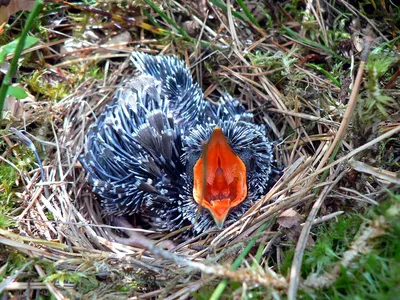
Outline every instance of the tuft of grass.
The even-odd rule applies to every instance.
[[[332,266],[347,248],[360,230],[364,230],[371,220],[383,215],[387,221],[387,234],[374,240],[374,244],[366,247],[372,250],[365,253],[347,269],[343,268],[340,276],[330,288],[319,290],[314,296],[303,291],[301,295],[306,299],[322,298],[335,299],[341,299],[345,298],[356,299],[394,299],[399,293],[400,274],[398,271],[400,267],[400,224],[397,211],[393,213],[400,201],[400,195],[389,195],[389,199],[368,212],[367,219],[357,213],[344,217],[339,217],[337,223],[333,222],[322,227],[316,234],[316,244],[312,250],[306,251],[303,266],[303,272],[317,272],[321,274],[325,271],[329,271]],[[291,260],[290,252],[283,255]]]
[[[329,295],[331,298],[374,299],[396,299],[400,292],[400,274],[398,271],[400,268],[400,223],[398,219],[398,212],[394,213],[391,210],[396,208],[391,204],[400,202],[400,195],[391,195],[389,200],[377,207],[371,214],[373,216],[384,216],[388,222],[387,225],[387,234],[375,240],[372,250],[361,257],[356,263],[351,265],[348,269],[343,270],[342,274],[331,288],[318,292],[317,296]]]
[[[305,277],[312,273],[322,274],[324,270],[340,259],[338,254],[345,251],[357,233],[363,221],[363,216],[357,213],[354,213],[347,216],[342,216],[338,217],[337,222],[333,222],[322,225],[320,227],[313,230],[315,242],[314,247],[310,250],[304,252],[304,259],[302,267],[302,276]],[[281,268],[283,274],[289,274],[295,249],[293,247],[289,247],[284,253],[283,257],[285,258]]]
[[[399,60],[399,58],[381,53],[372,53],[369,57],[366,67],[367,73],[367,91],[362,96],[358,108],[358,116],[360,120],[369,127],[374,123],[375,124],[388,119],[389,115],[388,109],[392,108],[396,110],[400,108],[399,103],[395,101],[392,97],[388,96],[381,87],[381,78],[387,73],[390,66]]]
[[[315,41],[312,39],[305,38],[301,36],[290,28],[283,26],[283,33],[287,34],[290,37],[294,40],[301,44],[314,48],[326,54],[328,54],[334,57],[339,60],[340,60],[344,59],[338,55],[336,51],[334,51],[327,46]]]

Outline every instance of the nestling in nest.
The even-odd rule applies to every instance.
[[[137,52],[132,54],[132,61],[143,74],[132,79],[119,90],[114,98],[90,129],[86,140],[84,153],[80,159],[87,175],[87,179],[95,193],[101,197],[103,206],[107,214],[111,214],[127,220],[135,214],[153,230],[160,232],[170,232],[192,224],[183,234],[190,235],[202,233],[216,226],[221,230],[226,223],[238,220],[251,205],[267,192],[275,172],[272,144],[266,135],[264,126],[252,123],[253,115],[247,112],[243,106],[229,95],[222,97],[217,106],[205,101],[199,85],[193,82],[189,70],[183,62],[174,56],[153,56]]]

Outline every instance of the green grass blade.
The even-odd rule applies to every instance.
[[[256,270],[261,261],[265,246],[265,244],[263,243],[261,243],[258,248],[251,267],[254,270]]]
[[[170,18],[169,18],[167,14],[163,12],[161,8],[156,5],[155,3],[150,0],[144,0],[147,4],[157,12],[164,20],[166,22],[176,29],[182,36],[186,38],[190,38],[189,36],[183,28],[176,24],[176,22]]]
[[[3,109],[8,89],[11,83],[12,78],[17,70],[18,65],[18,61],[22,52],[24,48],[28,33],[33,26],[37,16],[41,12],[43,5],[43,0],[36,0],[33,8],[28,17],[24,28],[22,32],[17,45],[14,52],[14,56],[11,62],[10,67],[8,71],[3,80],[3,82],[0,88],[0,121],[3,116]]]
[[[7,55],[13,53],[15,51],[19,41],[19,38],[5,45],[1,46],[0,47],[0,64],[2,64],[6,58]],[[35,37],[27,36],[25,41],[23,50],[29,48],[35,44],[39,41],[39,39]]]
[[[23,99],[27,97],[28,97],[28,95],[25,90],[19,87],[9,86],[7,91],[7,95],[13,96],[14,97],[18,99]]]
[[[247,7],[243,0],[237,0],[238,3],[243,10],[249,20],[256,26],[260,28],[262,28],[261,27],[258,22],[255,18],[251,13]]]
[[[233,263],[231,267],[231,270],[236,270],[241,264],[244,259],[250,251],[256,242],[257,238],[258,238],[260,233],[265,229],[268,223],[268,222],[262,225],[261,225],[259,229],[257,230],[256,235],[252,238],[247,246],[244,250],[236,259]],[[228,283],[228,279],[224,279],[224,280],[220,282],[216,289],[214,291],[210,298],[210,300],[217,300],[220,298]]]
[[[160,29],[162,29],[162,27],[160,25],[148,11],[144,9],[143,12],[144,14],[152,24],[154,26]]]
[[[310,67],[322,73],[331,80],[334,84],[340,88],[341,88],[341,85],[339,81],[330,73],[320,66],[315,64],[309,63],[307,63],[306,66]]]
[[[294,31],[287,27],[283,26],[283,29],[284,33],[300,43],[303,44],[319,49],[331,55],[336,58],[343,59],[343,58],[336,53],[336,52],[325,46],[318,43],[305,38],[304,38]]]
[[[210,0],[210,4],[211,3],[220,8],[226,13],[227,13],[227,7],[225,3],[220,0]],[[236,11],[232,10],[231,11],[233,16],[242,20],[243,21],[247,22],[248,20],[246,16]]]

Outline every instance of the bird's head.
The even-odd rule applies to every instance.
[[[272,151],[272,145],[265,133],[265,128],[240,118],[232,120],[212,121],[203,123],[191,128],[183,141],[183,163],[186,167],[184,193],[182,194],[179,209],[180,213],[193,224],[195,232],[202,232],[216,225],[220,230],[227,221],[235,221],[247,211],[249,207],[264,195],[271,183],[271,177],[274,161]],[[200,208],[200,217],[197,216]]]
[[[224,222],[229,213],[230,209],[238,205],[243,202],[247,195],[246,170],[246,166],[238,155],[233,151],[221,129],[217,126],[212,133],[208,143],[203,145],[203,154],[197,161],[193,169],[194,178],[193,191],[193,195],[194,199],[198,205],[209,210],[215,222],[220,230],[223,226]]]

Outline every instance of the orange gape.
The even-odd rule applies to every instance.
[[[194,167],[194,182],[193,195],[196,202],[201,206],[208,209],[211,213],[218,227],[222,228],[225,220],[231,208],[240,204],[247,197],[246,171],[246,167],[240,158],[233,152],[220,128],[217,127],[213,132],[207,145],[206,152],[196,163]],[[204,156],[207,161],[204,166]]]

